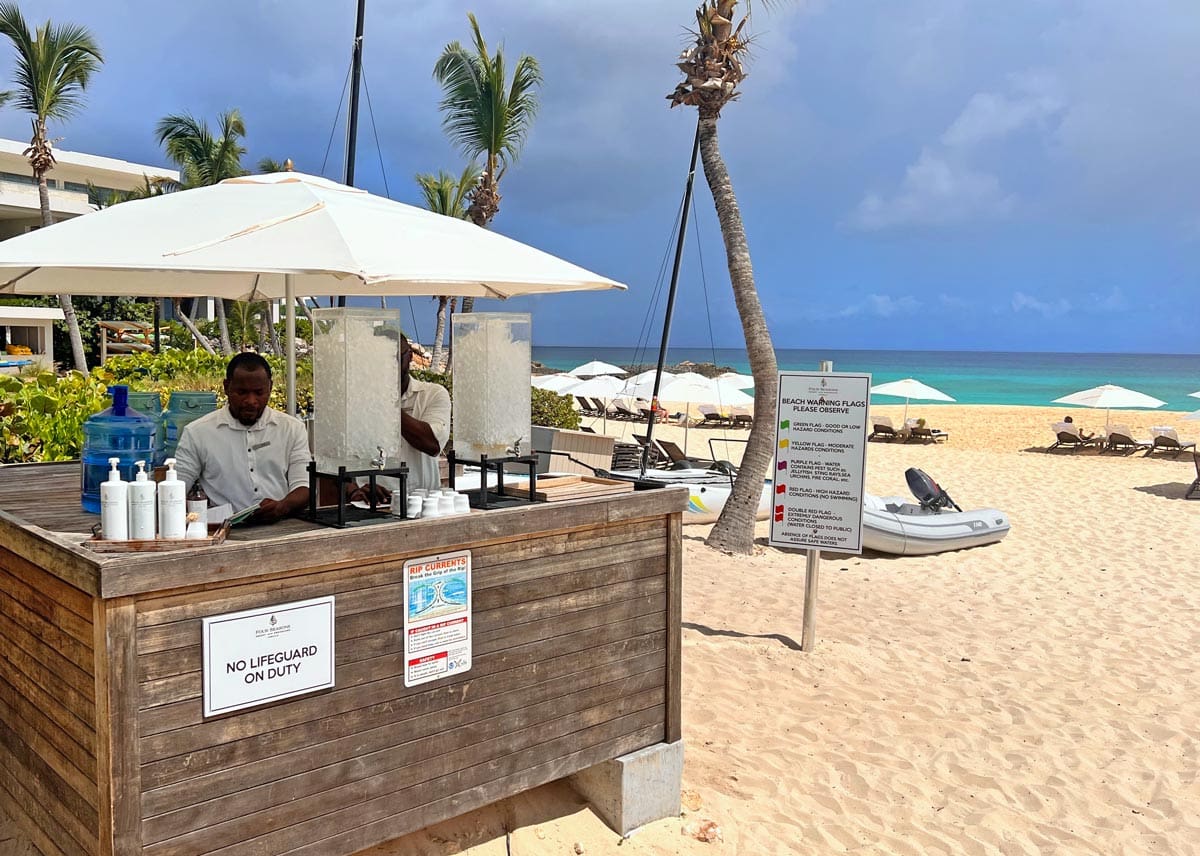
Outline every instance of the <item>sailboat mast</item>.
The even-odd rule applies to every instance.
[[[659,407],[658,398],[666,358],[687,226],[689,216],[700,141],[700,129],[697,123],[683,203],[678,236],[665,312],[663,330],[653,388],[650,412],[647,429],[647,442],[643,450],[641,468],[643,475],[647,467],[650,450],[653,445],[653,433]]]
[[[351,74],[346,146],[344,183],[349,186],[354,186],[360,81],[362,66],[362,56],[365,13],[365,0],[358,0],[355,36],[352,55]],[[338,307],[346,306],[346,296],[338,297]]]

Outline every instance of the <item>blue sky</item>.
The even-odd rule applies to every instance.
[[[720,128],[722,146],[747,227],[758,285],[776,347],[1167,352],[1200,353],[1200,145],[1199,6],[1189,0],[1010,0],[1004,3],[939,0],[802,2],[755,6],[753,59],[741,99],[725,109]],[[537,57],[545,74],[541,113],[519,163],[505,176],[495,229],[631,285],[629,292],[550,296],[478,307],[533,312],[537,344],[636,345],[660,274],[682,192],[696,113],[666,105],[696,0],[618,0],[596,5],[549,0],[408,3],[368,0],[365,69],[380,145],[363,102],[356,183],[419,204],[412,175],[463,166],[441,131],[432,66],[447,41],[469,39],[466,12],[476,12],[488,40]],[[64,148],[152,163],[164,162],[152,129],[162,114],[187,111],[210,119],[231,106],[241,109],[248,128],[248,166],[264,156],[293,159],[303,171],[341,176],[343,130],[324,159],[348,66],[355,0],[211,0],[203,4],[40,0],[22,4],[29,21],[68,20],[91,27],[107,57],[81,115],[51,129]],[[710,316],[716,347],[740,347],[741,338],[711,198],[701,176],[696,184],[696,232],[689,232],[673,346],[708,346]],[[0,110],[0,135],[24,140],[29,120]],[[417,299],[418,334],[432,336],[433,302]],[[0,68],[9,77],[12,53],[3,45]]]

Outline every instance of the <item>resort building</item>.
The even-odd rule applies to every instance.
[[[101,190],[131,190],[143,185],[146,176],[179,179],[179,171],[156,166],[132,163],[118,159],[64,150],[55,148],[56,165],[47,175],[52,215],[56,222],[96,210],[88,201],[88,182]],[[28,147],[28,142],[0,138],[0,241],[40,227],[41,218],[38,188],[31,174],[30,164],[23,153]]]

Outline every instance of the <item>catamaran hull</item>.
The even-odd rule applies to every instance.
[[[925,555],[968,548],[998,542],[1007,535],[1011,527],[1007,515],[998,509],[986,508],[958,512],[952,511],[930,512],[900,497],[879,497],[865,495],[863,542],[865,548],[894,555]]]
[[[611,471],[613,477],[658,482],[668,485],[682,485],[689,489],[688,506],[683,515],[683,524],[697,524],[714,523],[720,515],[732,491],[730,477],[703,469],[682,469],[678,470],[648,470],[645,474],[632,470]],[[755,519],[764,520],[769,516],[772,496],[770,480],[764,482]]]

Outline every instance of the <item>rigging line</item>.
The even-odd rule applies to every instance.
[[[418,327],[417,318],[413,304],[412,297],[409,295],[408,300],[409,309],[413,324],[413,332],[417,342],[420,343],[421,340]]]
[[[669,261],[682,214],[683,203],[681,199],[679,207],[665,246],[654,290],[651,295],[651,300],[643,320],[642,328],[636,340],[633,363],[639,364],[643,362],[646,354],[650,347],[651,323],[657,313],[659,302],[662,297],[667,267]]]
[[[697,251],[702,287],[705,297],[705,304],[710,344],[710,351],[714,367],[718,365],[716,357],[715,340],[713,330],[711,306],[708,293],[707,284],[702,252],[702,245],[699,232],[699,211],[693,221],[695,242],[697,247]],[[727,444],[729,439],[727,429],[722,425],[721,430],[724,439]],[[718,407],[723,410],[723,403],[720,399],[720,393],[718,388]]]
[[[376,144],[378,157],[385,190],[385,195],[390,199],[390,191],[382,157],[382,151],[380,143],[372,105],[366,73],[365,64],[362,65],[362,77],[365,95],[368,106],[368,113],[371,121],[372,129]]]
[[[326,166],[331,148],[333,139],[340,116],[342,103],[345,97],[346,92],[350,79],[350,69],[348,69],[344,83],[343,89],[338,101],[337,111],[331,129],[330,136],[322,163],[320,174],[324,175]]]

